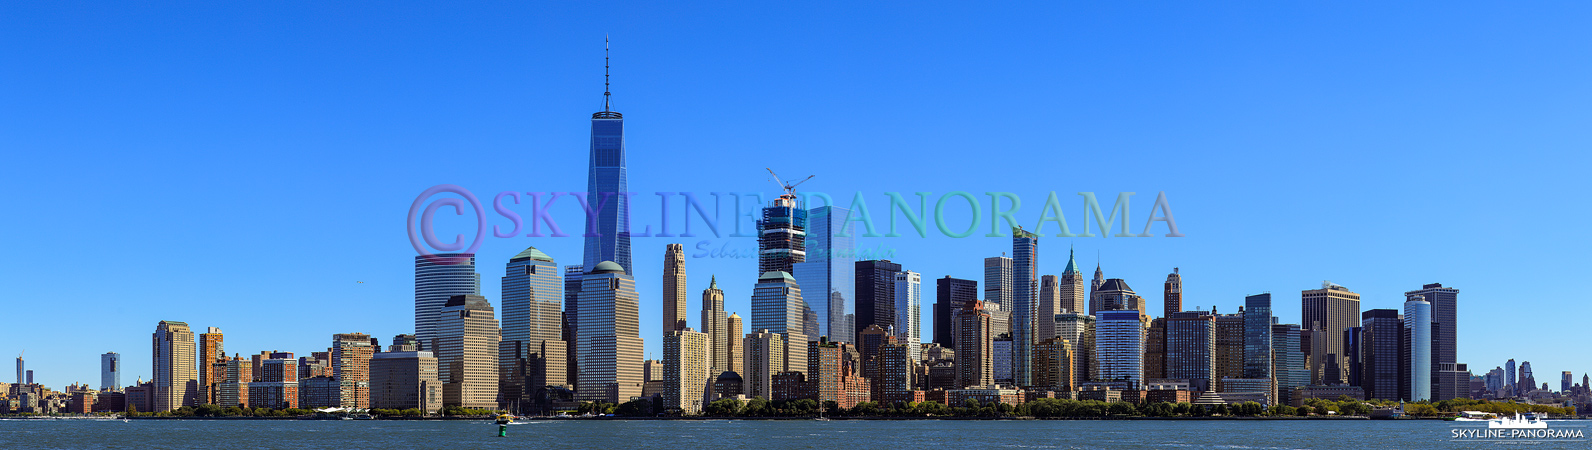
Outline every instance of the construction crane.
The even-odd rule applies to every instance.
[[[773,176],[776,183],[781,186],[783,193],[779,198],[784,200],[793,202],[796,198],[795,191],[796,186],[800,185],[813,178],[816,175],[811,175],[793,184],[785,184],[770,167],[765,169]]]

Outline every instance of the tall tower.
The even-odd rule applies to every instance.
[[[639,334],[639,301],[633,278],[617,262],[603,261],[584,274],[578,304],[580,309],[576,354],[580,364],[576,396],[578,400],[618,403],[640,395],[643,381],[642,362],[643,341]]]
[[[458,295],[451,297],[439,313],[436,355],[440,380],[443,384],[443,405],[482,409],[494,409],[498,407],[499,365],[497,358],[501,333],[493,309],[485,297],[477,295]]]
[[[1437,401],[1468,397],[1468,377],[1461,373],[1456,373],[1451,366],[1457,364],[1457,301],[1458,289],[1446,287],[1439,283],[1424,284],[1421,289],[1408,292],[1406,294],[1420,295],[1431,304],[1432,314],[1432,372],[1434,376],[1432,390],[1432,401]]]
[[[1169,274],[1164,284],[1164,288],[1163,317],[1170,318],[1174,313],[1183,311],[1182,302],[1181,279],[1178,268],[1174,268],[1173,272]],[[1269,323],[1265,326],[1269,327]]]
[[[1055,336],[1054,316],[1062,311],[1061,298],[1060,277],[1053,275],[1042,275],[1039,292],[1039,300],[1034,320],[1036,331],[1034,337],[1036,343],[1051,339]]]
[[[805,372],[807,336],[803,319],[803,312],[806,308],[801,289],[787,272],[772,271],[763,274],[755,286],[751,302],[751,328],[765,332],[783,335],[783,342],[792,344],[784,348],[790,353],[780,356],[785,366],[774,372],[787,371],[798,371]]]
[[[1271,311],[1271,295],[1268,293],[1246,296],[1243,319],[1244,338],[1243,377],[1253,379],[1272,379],[1272,349],[1271,326],[1273,317]]]
[[[1012,366],[1015,383],[1019,386],[1031,386],[1031,375],[1032,349],[1035,342],[1034,336],[1035,314],[1038,304],[1039,291],[1038,256],[1038,236],[1019,227],[1013,228],[1013,294],[1011,324],[1013,340],[1013,359]]]
[[[1409,401],[1431,400],[1431,361],[1432,307],[1420,294],[1409,294],[1404,313],[1406,342],[1405,347],[1408,360],[1408,379],[1402,382],[1407,386],[1404,400]]]
[[[900,343],[907,345],[911,363],[919,361],[921,352],[921,275],[916,272],[906,270],[895,274],[895,313],[896,335]]]
[[[1400,400],[1400,385],[1399,374],[1406,370],[1400,368],[1403,330],[1402,317],[1397,309],[1373,309],[1362,312],[1361,333],[1361,386],[1365,391],[1367,399]]]
[[[1310,356],[1311,384],[1339,384],[1348,382],[1347,372],[1350,366],[1347,362],[1347,352],[1343,329],[1358,326],[1360,319],[1360,295],[1336,284],[1324,281],[1322,289],[1302,291],[1302,312],[1301,327],[1305,330],[1311,330],[1312,352]],[[1325,341],[1323,345],[1317,341]]]
[[[1094,369],[1098,379],[1104,381],[1125,382],[1129,389],[1140,389],[1143,384],[1143,360],[1145,352],[1146,336],[1144,316],[1139,310],[1111,310],[1100,312],[1096,324]]]
[[[370,397],[370,372],[369,365],[376,349],[373,345],[370,336],[362,333],[333,334],[331,353],[334,376],[339,384],[339,406],[347,408],[368,408]]]
[[[756,222],[759,233],[759,275],[770,272],[793,272],[795,264],[804,262],[806,257],[805,239],[807,231],[807,218],[808,212],[794,195],[781,195],[762,210],[762,218]]]
[[[984,302],[1000,305],[1003,309],[1010,309],[1013,292],[1012,281],[1013,272],[1012,259],[1005,256],[989,257],[984,259]]]
[[[978,290],[977,281],[954,278],[947,276],[936,280],[936,302],[934,306],[934,322],[933,326],[934,342],[945,348],[956,349],[956,334],[954,321],[955,315],[969,303],[978,301]]]
[[[102,370],[100,387],[102,390],[117,391],[121,391],[120,376],[122,372],[121,357],[118,352],[107,352],[102,355],[101,362]]]
[[[567,348],[562,335],[563,282],[554,259],[534,247],[529,247],[510,259],[506,266],[502,284],[501,322],[502,326],[502,339],[498,346],[500,390],[504,402],[514,406],[529,406],[535,404],[537,389],[547,386],[562,386],[567,384]]]
[[[151,403],[153,412],[171,411],[182,406],[195,406],[200,397],[195,362],[195,337],[187,323],[175,321],[160,321],[152,337],[153,345],[152,360],[153,364],[152,379],[153,392]]]
[[[955,312],[955,327],[958,345],[957,354],[957,361],[953,368],[956,372],[954,388],[964,388],[970,386],[986,386],[994,383],[992,356],[993,352],[992,343],[994,336],[991,332],[991,315],[983,310],[983,302],[973,301],[965,304]]]
[[[846,220],[850,210],[831,206],[808,209],[807,233],[804,245],[806,252],[804,261],[793,264],[793,275],[804,292],[804,298],[817,314],[818,323],[817,336],[828,336],[835,341],[848,341],[853,338],[855,318],[852,312],[852,304],[856,297],[854,272],[855,256],[854,224]]]
[[[605,86],[603,110],[592,114],[588,182],[585,202],[597,211],[595,223],[587,223],[584,245],[583,266],[590,270],[605,261],[617,263],[627,275],[632,273],[628,197],[624,194],[628,191],[623,117],[621,113],[612,110],[610,100],[607,47],[605,38]]]
[[[857,300],[855,325],[859,334],[870,325],[877,325],[884,329],[896,325],[895,296],[895,276],[902,271],[901,265],[887,260],[866,260],[855,262],[855,282]],[[755,323],[751,329],[758,329]],[[859,338],[856,342],[861,342]]]
[[[718,374],[711,374],[707,363],[710,345],[708,335],[688,329],[671,331],[663,338],[664,357],[663,361],[664,399],[665,408],[669,410],[677,410],[684,414],[695,414],[700,412],[706,401],[711,382]]]
[[[16,384],[23,384],[26,382],[25,373],[26,373],[25,366],[25,361],[21,354],[16,359]]]
[[[1069,249],[1069,258],[1060,280],[1059,286],[1060,302],[1059,307],[1067,312],[1078,312],[1087,308],[1088,296],[1089,292],[1084,285],[1084,281],[1076,263],[1073,252]],[[1040,317],[1039,320],[1053,320],[1050,318]],[[1075,351],[1077,343],[1073,342]]]
[[[662,332],[666,336],[675,331],[684,331],[687,326],[686,271],[685,273],[683,246],[677,243],[667,244],[664,259],[663,284],[663,323]]]
[[[745,365],[743,350],[743,346],[744,342],[742,338],[743,322],[742,317],[735,313],[730,313],[726,319],[726,334],[728,338],[729,356],[728,364],[725,365],[725,371],[733,372],[744,375]]]
[[[415,334],[423,350],[433,351],[438,313],[453,295],[480,295],[480,279],[475,269],[475,255],[466,253],[433,254],[415,256]]]
[[[702,292],[702,302],[703,306],[701,322],[703,327],[703,333],[707,335],[709,347],[708,351],[707,364],[713,377],[730,370],[730,340],[738,340],[738,336],[729,333],[726,313],[724,309],[724,295],[722,290],[717,287],[716,277],[711,277],[709,287]]]
[[[224,350],[224,335],[221,329],[214,327],[207,327],[207,331],[199,335],[198,345],[199,349],[196,357],[198,368],[198,378],[200,397],[198,401],[202,404],[217,404],[217,388],[221,378],[224,374],[217,373],[213,366],[217,363],[224,362],[228,360]]]

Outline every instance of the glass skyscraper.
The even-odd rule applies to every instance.
[[[1243,319],[1244,323],[1244,349],[1243,366],[1244,378],[1259,379],[1268,379],[1272,377],[1271,297],[1269,293],[1246,296]]]
[[[818,335],[827,336],[836,341],[850,341],[855,335],[855,318],[851,310],[855,295],[855,248],[854,225],[845,221],[850,212],[846,209],[828,206],[808,210],[805,262],[793,263],[793,276],[805,294],[804,298],[809,306],[818,314]]]
[[[121,356],[115,352],[108,352],[101,355],[101,390],[121,391],[122,387],[120,383],[120,376],[122,372],[121,361]]]
[[[1011,326],[1014,343],[1013,358],[1013,373],[1015,384],[1019,386],[1031,386],[1031,366],[1034,329],[1034,313],[1037,308],[1039,290],[1038,257],[1038,236],[1018,227],[1013,229],[1012,282],[1013,286]],[[1142,370],[1142,336],[1140,349]]]
[[[437,336],[436,323],[440,311],[453,295],[480,295],[479,275],[475,272],[475,255],[466,253],[445,253],[432,255],[416,255],[415,262],[415,334],[422,346],[422,350],[433,351]]]
[[[565,385],[566,348],[562,335],[561,307],[563,300],[563,288],[558,266],[551,257],[533,247],[528,247],[507,262],[502,282],[502,339],[499,345],[499,361],[502,380],[500,389],[505,403],[533,405],[535,390],[548,385]]]
[[[921,353],[921,274],[908,270],[896,274],[895,281],[895,311],[897,315],[895,322],[895,331],[898,342],[909,346],[908,352],[910,361],[917,362]]]
[[[601,262],[610,261],[619,264],[627,275],[632,273],[628,198],[623,194],[628,191],[623,119],[622,114],[611,109],[607,87],[607,63],[605,55],[605,86],[603,111],[592,113],[587,198],[588,205],[597,211],[595,224],[588,223],[585,231],[583,266],[589,270]]]
[[[1408,379],[1404,382],[1407,386],[1404,400],[1411,401],[1432,400],[1432,305],[1420,294],[1409,294],[1404,306],[1405,333],[1406,339],[1405,347],[1408,360]]]
[[[1143,363],[1147,331],[1144,326],[1142,313],[1136,310],[1114,310],[1097,313],[1095,345],[1095,371],[1101,381],[1116,382],[1125,382],[1127,389],[1139,389],[1143,384]]]
[[[1305,355],[1301,348],[1301,327],[1296,324],[1282,324],[1272,323],[1272,333],[1274,357],[1274,376],[1278,390],[1277,401],[1292,398],[1292,393],[1295,387],[1304,386],[1310,384],[1310,372],[1305,363]]]

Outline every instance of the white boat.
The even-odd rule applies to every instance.
[[[1521,416],[1518,412],[1512,417],[1502,417],[1488,421],[1488,429],[1495,429],[1501,428],[1505,429],[1546,429],[1547,425],[1546,421],[1539,419],[1534,416],[1529,418]]]
[[[1462,411],[1459,416],[1454,419],[1454,421],[1489,421],[1498,418],[1497,414],[1477,411]]]

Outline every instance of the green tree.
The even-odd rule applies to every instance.
[[[712,402],[704,409],[704,413],[711,416],[725,417],[734,416],[740,413],[742,408],[742,402],[734,398],[724,398]]]

